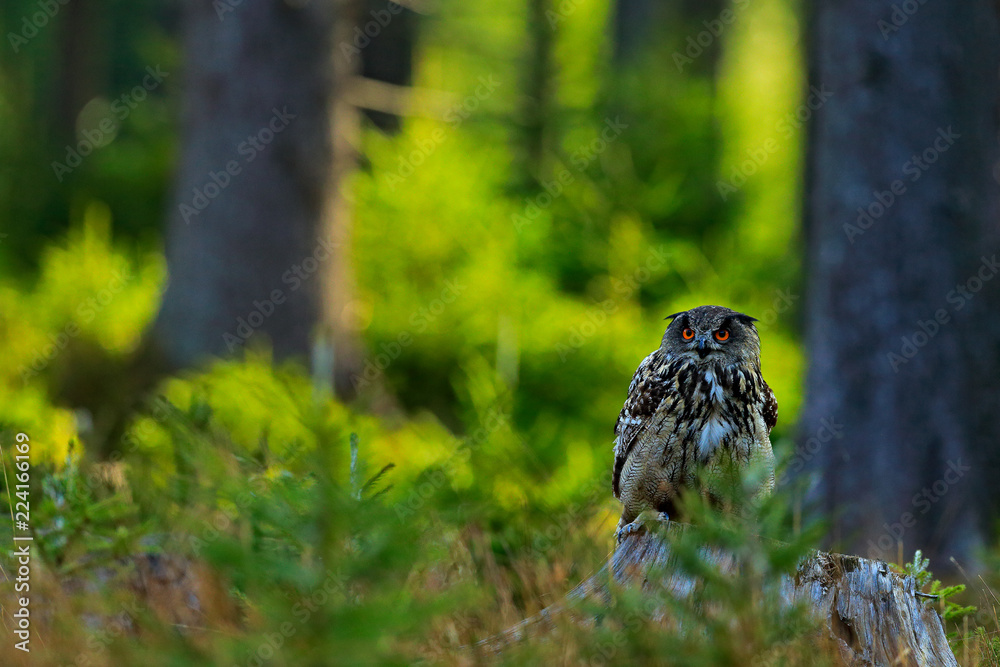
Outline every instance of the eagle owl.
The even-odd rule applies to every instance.
[[[624,507],[616,534],[618,542],[641,526],[640,514],[647,511],[658,512],[661,520],[676,516],[675,502],[684,488],[697,489],[711,498],[714,485],[730,482],[752,463],[760,462],[768,473],[760,491],[768,494],[774,487],[773,457],[769,435],[776,422],[777,404],[773,393],[761,376],[760,341],[753,318],[725,307],[706,305],[672,315],[659,347],[645,358],[636,370],[615,427],[613,491]]]

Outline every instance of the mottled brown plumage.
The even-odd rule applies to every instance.
[[[768,472],[760,492],[768,493],[774,486],[773,457],[769,436],[778,416],[775,396],[761,376],[759,337],[751,317],[721,306],[703,306],[673,315],[658,349],[644,359],[635,373],[615,428],[613,491],[624,507],[617,534],[618,540],[639,527],[638,516],[645,511],[661,512],[661,518],[676,516],[675,502],[684,488],[695,488],[713,497],[713,490],[729,483],[752,463],[760,462]]]

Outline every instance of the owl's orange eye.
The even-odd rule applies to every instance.
[[[693,330],[689,328],[685,328],[682,332],[682,336],[684,340],[689,340],[693,338],[695,334]]]
[[[719,341],[726,341],[730,336],[729,331],[725,329],[721,329],[715,332],[715,338]]]

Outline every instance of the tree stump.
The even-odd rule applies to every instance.
[[[918,591],[913,577],[893,572],[887,563],[854,556],[822,552],[816,552],[801,561],[794,574],[782,577],[779,594],[788,605],[800,601],[813,611],[844,663],[851,665],[934,667],[959,667],[946,638],[942,621],[937,612]],[[658,533],[644,532],[627,536],[600,571],[570,591],[563,602],[552,605],[501,634],[479,642],[478,647],[497,653],[511,643],[542,634],[554,627],[555,618],[569,611],[573,603],[586,600],[610,601],[610,585],[639,586],[648,592],[658,587],[677,597],[689,596],[695,584],[689,576],[679,573],[668,543]],[[707,548],[702,557],[725,573],[736,573],[739,564],[732,555]]]

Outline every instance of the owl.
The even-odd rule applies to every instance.
[[[641,513],[656,512],[661,522],[677,515],[675,504],[683,489],[694,489],[714,500],[720,500],[713,490],[737,481],[740,474],[752,464],[761,464],[766,475],[758,492],[767,494],[774,488],[774,460],[769,436],[778,416],[775,396],[762,377],[760,363],[760,342],[754,318],[724,307],[707,305],[668,316],[669,323],[659,347],[642,361],[633,377],[615,428],[613,494],[624,506],[616,533],[617,543],[642,526]]]

